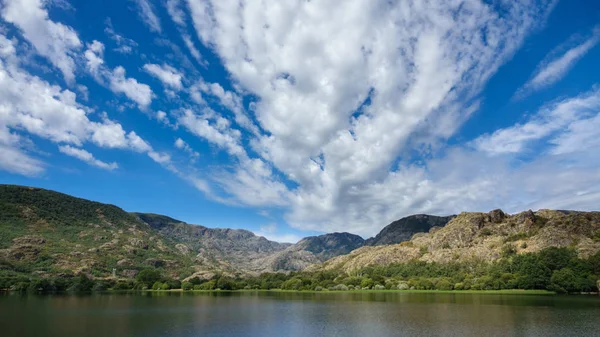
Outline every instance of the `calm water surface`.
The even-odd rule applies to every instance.
[[[239,293],[165,294],[112,294],[81,296],[38,296],[0,295],[0,335],[8,337],[19,336],[284,336],[550,336],[600,336],[600,296],[557,296],[436,293],[323,293],[243,292]]]

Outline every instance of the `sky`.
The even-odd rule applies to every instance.
[[[405,1],[355,0],[340,1],[212,0],[0,0],[0,183],[42,187],[101,202],[114,204],[128,211],[151,212],[210,227],[245,228],[275,241],[294,242],[306,236],[330,232],[350,232],[368,238],[396,219],[418,213],[444,215],[500,208],[511,213],[532,209],[600,210],[600,2],[593,0],[495,0]]]

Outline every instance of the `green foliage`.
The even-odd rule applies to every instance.
[[[160,271],[155,269],[147,269],[140,271],[136,276],[136,281],[147,285],[152,285],[162,279],[162,276]]]
[[[217,288],[215,279],[210,281],[206,282],[199,285],[194,285],[194,290],[213,290]]]
[[[364,288],[368,289],[372,288],[374,285],[374,281],[370,278],[366,277],[368,278],[363,278],[360,285],[362,287],[360,288],[366,289]]]
[[[437,290],[453,290],[454,287],[453,284],[452,280],[447,278],[445,278],[440,280],[439,280],[435,286]]]
[[[282,289],[289,290],[300,290],[303,284],[301,279],[297,278],[292,278],[282,283]]]
[[[191,282],[186,282],[188,281],[181,283],[181,289],[185,291],[192,290],[194,286]]]
[[[512,244],[507,244],[503,246],[502,249],[501,253],[504,258],[507,258],[517,253],[515,246]]]
[[[518,232],[518,233],[510,235],[504,239],[504,241],[505,243],[510,242],[512,242],[525,239],[529,237],[530,236],[529,233],[525,232]]]
[[[487,228],[483,228],[480,233],[481,233],[482,236],[489,236],[493,234],[491,230],[492,229]]]
[[[134,288],[134,284],[133,282],[123,281],[118,281],[113,288],[113,290],[130,290]]]

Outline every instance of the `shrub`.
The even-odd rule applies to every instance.
[[[215,280],[211,280],[202,284],[194,286],[194,290],[212,290],[216,289],[216,282]]]
[[[298,278],[292,278],[282,283],[281,289],[288,290],[299,290],[302,286],[302,280]]]
[[[372,279],[370,278],[363,278],[360,285],[362,289],[371,289],[373,287],[374,283]]]
[[[443,279],[439,281],[438,281],[436,285],[436,289],[439,290],[453,290],[453,285],[449,279]]]
[[[402,281],[398,283],[397,288],[399,290],[408,290],[410,288],[407,282]]]
[[[506,258],[516,254],[516,248],[511,244],[507,244],[502,247],[502,256]]]
[[[347,286],[343,284],[339,284],[335,286],[329,288],[329,290],[336,291],[348,291],[348,286]]]
[[[136,281],[143,283],[148,285],[153,284],[161,280],[161,274],[159,270],[153,269],[146,269],[139,272],[136,277]]]
[[[187,291],[192,290],[194,286],[191,282],[184,281],[181,285],[182,290]]]
[[[174,280],[170,279],[172,280],[167,280],[166,284],[167,283],[169,287],[169,289],[181,289],[182,285],[181,281],[179,280]]]
[[[133,288],[133,284],[130,282],[122,281],[118,281],[113,288],[115,290],[129,290]]]

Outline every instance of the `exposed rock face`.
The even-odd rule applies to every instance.
[[[396,244],[410,240],[412,236],[416,233],[428,232],[432,227],[443,227],[455,216],[447,216],[443,217],[421,214],[416,215],[412,215],[393,222],[387,226],[378,234],[373,238],[366,240],[365,245],[368,246],[376,246]]]
[[[158,232],[162,236],[178,242],[175,247],[181,255],[186,255],[190,252],[195,252],[195,263],[204,267],[204,270],[220,270],[230,272],[241,272],[258,273],[272,270],[260,262],[272,255],[286,249],[291,244],[272,242],[247,230],[235,229],[209,228],[197,225],[193,225],[165,216],[153,214],[135,213],[137,217]]]
[[[323,235],[308,237],[301,240],[296,244],[291,246],[279,253],[260,261],[260,263],[269,266],[270,269],[276,271],[293,271],[302,270],[311,265],[323,262],[333,257],[346,254],[360,247],[364,244],[364,240],[360,236],[348,233],[332,233]]]
[[[362,246],[365,240],[357,235],[343,232],[345,233],[332,233],[318,236],[308,237],[303,239],[293,246],[295,251],[303,250],[311,253],[321,260],[326,260],[333,257],[346,254]]]
[[[547,210],[541,210],[537,212],[528,211],[513,215],[507,215],[497,209],[489,213],[462,213],[454,218],[443,228],[432,230],[428,233],[417,234],[409,241],[393,245],[360,248],[346,255],[331,259],[321,266],[314,266],[310,269],[340,269],[348,272],[372,265],[388,265],[394,263],[403,263],[413,260],[444,263],[456,261],[466,261],[476,259],[486,261],[491,261],[500,258],[504,252],[509,251],[517,253],[536,252],[549,247],[573,247],[582,258],[600,251],[600,212],[567,212]]]

